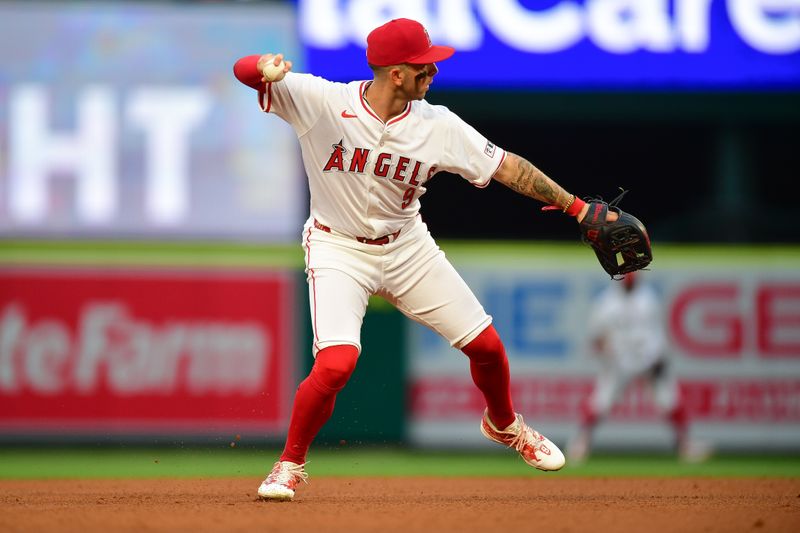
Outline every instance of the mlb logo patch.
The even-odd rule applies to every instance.
[[[496,147],[495,146],[492,142],[487,141],[486,148],[485,146],[484,152],[486,155],[490,157],[490,158],[494,156]]]

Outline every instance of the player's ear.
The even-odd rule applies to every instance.
[[[403,80],[406,73],[402,66],[392,66],[389,70],[389,79],[395,86],[399,87],[403,85]]]

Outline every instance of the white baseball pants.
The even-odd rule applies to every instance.
[[[642,381],[655,404],[662,413],[669,413],[677,406],[678,398],[678,390],[677,383],[669,368],[662,375],[654,375],[648,371],[640,372],[629,372],[609,365],[603,367],[596,379],[590,402],[592,411],[599,416],[605,416],[628,387],[638,380]]]
[[[468,344],[491,323],[491,318],[436,244],[419,216],[404,226],[394,242],[383,245],[366,244],[349,237],[316,228],[312,217],[304,225],[303,239],[311,318],[314,337],[313,348],[314,356],[320,350],[332,345],[351,344],[361,351],[360,332],[369,297],[374,294],[383,297],[408,317],[434,330],[459,349]]]

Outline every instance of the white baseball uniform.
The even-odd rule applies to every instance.
[[[677,389],[674,380],[666,373],[651,372],[655,365],[664,359],[667,353],[667,339],[658,295],[651,285],[638,281],[631,291],[626,291],[622,283],[613,283],[598,296],[589,317],[588,332],[590,339],[602,338],[604,349],[602,356],[603,367],[597,379],[591,399],[592,410],[598,414],[606,414],[615,400],[632,380],[643,377],[652,389],[657,405],[664,411],[669,411],[675,406],[677,399]]]
[[[357,81],[346,84],[331,82],[313,75],[289,72],[282,81],[269,83],[259,95],[262,110],[276,114],[292,125],[298,135],[311,195],[310,216],[303,229],[303,239],[314,339],[314,352],[336,344],[352,344],[360,350],[360,329],[370,294],[382,295],[407,316],[437,331],[458,349],[466,345],[491,323],[491,319],[435,243],[418,213],[427,182],[440,170],[459,174],[477,187],[486,187],[507,154],[446,108],[432,105],[423,100],[409,102],[403,112],[384,123],[363,96],[370,81]]]

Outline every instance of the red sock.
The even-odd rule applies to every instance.
[[[502,430],[513,423],[516,418],[511,398],[509,363],[502,343],[493,325],[489,326],[461,350],[470,358],[470,371],[475,384],[483,394],[487,405],[489,417],[495,427]]]
[[[676,446],[681,447],[686,441],[687,436],[688,420],[687,411],[680,399],[679,402],[673,410],[667,415],[672,425],[675,436]]]
[[[590,397],[586,397],[580,404],[580,429],[588,434],[586,435],[591,435],[592,432],[598,421],[599,417],[597,413],[593,409]]]
[[[280,460],[304,465],[308,450],[314,438],[333,413],[336,395],[346,384],[354,369],[358,358],[358,349],[351,345],[336,345],[319,351],[309,376],[299,385],[295,397],[286,443]]]

